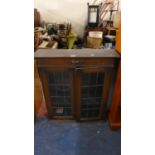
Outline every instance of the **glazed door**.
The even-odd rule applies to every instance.
[[[82,67],[76,69],[76,94],[76,113],[77,115],[76,116],[78,120],[87,120],[100,119],[105,118],[106,112],[106,107],[108,96],[110,84],[111,76],[111,72],[109,68],[99,67]]]
[[[40,69],[40,74],[42,79],[44,92],[46,102],[48,113],[49,118],[72,118],[74,114],[73,101],[73,96],[74,98],[73,91],[73,73],[69,68],[61,67],[48,67]]]

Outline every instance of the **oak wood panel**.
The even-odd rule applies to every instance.
[[[62,71],[70,72],[71,95],[71,99],[73,110],[73,117],[74,117],[78,120],[80,120],[80,87],[81,83],[80,78],[80,74],[77,70],[80,68],[85,72],[94,72],[101,71],[105,72],[104,86],[103,95],[104,100],[102,108],[102,111],[100,115],[105,118],[107,99],[108,97],[111,80],[111,72],[117,65],[118,60],[119,62],[120,56],[113,50],[61,50],[51,50],[53,51],[46,49],[48,50],[41,50],[36,52],[35,55],[35,59],[36,59],[39,70],[40,77],[43,85],[43,87],[48,113],[49,118],[53,118],[52,111],[52,101],[50,98],[50,96],[48,88],[48,73],[53,72],[64,72]],[[69,55],[73,55],[76,54],[76,57],[73,58]],[[92,52],[96,56],[91,56]],[[82,54],[80,53],[83,52]]]
[[[116,59],[112,58],[84,58],[86,59],[82,58],[49,58],[45,59],[41,58],[36,60],[38,61],[38,64],[39,67],[54,66],[61,66],[63,63],[63,66],[67,67],[71,66],[75,67],[76,66],[91,66],[96,65],[94,66],[98,65],[109,66],[114,67],[116,62]]]
[[[121,127],[121,120],[118,115],[121,115],[120,109],[121,107],[121,63],[120,61],[118,68],[117,76],[116,78],[114,90],[112,102],[111,108],[109,114],[109,124],[112,130],[113,129],[117,129]]]
[[[112,74],[111,71],[112,70],[107,70],[107,72],[105,72],[104,84],[104,88],[103,92],[104,92],[103,96],[104,102],[103,101],[102,112],[103,110],[102,115],[101,117],[105,119],[104,120],[108,119],[106,118],[107,116],[106,115],[107,105],[109,93],[111,81],[112,76],[110,75]]]
[[[48,114],[48,118],[52,118],[52,112],[51,114],[52,110],[51,103],[49,91],[47,86],[48,86],[47,76],[47,72],[41,68],[39,68],[39,72],[42,83],[44,93],[46,104],[47,109],[48,113],[47,116]]]
[[[34,66],[34,111],[35,115],[37,115],[43,101],[43,93],[41,84],[38,72],[38,69],[35,61]]]

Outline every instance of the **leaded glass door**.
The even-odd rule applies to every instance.
[[[42,84],[48,86],[44,88],[46,102],[48,113],[50,118],[73,118],[74,113],[73,104],[73,96],[74,98],[73,91],[73,73],[71,69],[63,67],[47,67],[41,72],[45,72],[41,74],[43,79],[44,84]]]
[[[80,120],[87,120],[100,119],[104,117],[106,111],[106,107],[108,95],[108,91],[110,82],[110,73],[107,68],[101,67],[82,67],[76,69],[76,86],[77,92],[76,90],[77,95],[76,99],[77,109],[77,118]]]

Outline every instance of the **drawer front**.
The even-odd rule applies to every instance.
[[[101,65],[107,67],[105,66],[110,67],[114,67],[116,60],[112,58],[98,58],[94,59],[90,58],[69,58],[61,59],[56,58],[52,59],[37,59],[37,63],[39,67],[50,66],[60,66],[58,65],[62,66],[62,65],[66,67],[69,66],[86,66]]]

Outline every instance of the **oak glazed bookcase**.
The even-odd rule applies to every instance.
[[[71,50],[63,49],[52,50],[48,49],[42,49],[35,52],[35,59],[37,63],[40,78],[42,83],[48,114],[48,118],[59,119],[89,120],[102,119],[106,118],[106,108],[112,76],[112,75],[117,67],[117,64],[120,58],[119,54],[116,53],[115,50],[95,49],[69,49]]]

